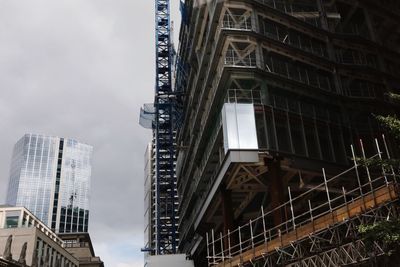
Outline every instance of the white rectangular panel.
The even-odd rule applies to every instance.
[[[222,110],[223,129],[224,141],[224,145],[225,153],[232,149],[235,150],[247,150],[258,149],[257,133],[256,129],[254,109],[253,104],[225,103]]]

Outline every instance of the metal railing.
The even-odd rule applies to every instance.
[[[247,15],[235,15],[226,13],[222,21],[222,28],[225,29],[231,29],[248,30],[252,30],[253,28],[251,19],[251,15],[245,16]]]
[[[261,105],[264,104],[262,100],[261,91],[259,90],[238,89],[228,89],[227,92],[225,100],[226,103],[250,103],[257,104]]]
[[[304,21],[317,27],[320,27],[320,20],[319,22],[320,16],[319,9],[315,2],[310,1],[310,3],[305,3],[303,0],[303,3],[298,2],[294,1],[270,0],[253,0],[263,4],[275,9]]]
[[[257,58],[255,50],[248,54],[243,56],[238,55],[236,51],[232,48],[228,48],[226,52],[224,63],[224,65],[236,66],[245,67],[257,67]]]
[[[262,206],[260,210],[261,216],[254,219],[232,231],[228,230],[227,234],[219,233],[217,236],[214,230],[206,234],[208,266],[214,266],[240,255],[248,251],[252,251],[259,246],[265,246],[265,253],[268,253],[267,248],[269,243],[276,241],[281,244],[283,236],[290,233],[295,235],[296,238],[304,238],[304,231],[298,236],[297,228],[307,225],[312,225],[311,231],[315,230],[315,221],[320,218],[332,214],[332,220],[334,211],[345,207],[348,209],[348,205],[357,201],[360,203],[363,211],[368,210],[365,197],[372,194],[374,203],[376,207],[375,193],[382,188],[387,187],[396,182],[396,176],[393,168],[386,169],[382,168],[382,170],[377,177],[372,177],[372,173],[377,174],[375,169],[373,173],[366,164],[362,165],[358,163],[354,148],[352,144],[351,148],[353,159],[353,166],[349,169],[329,179],[322,168],[323,182],[307,191],[295,197],[292,197],[292,190],[288,186],[288,194],[289,200],[283,204],[273,209],[266,212]],[[270,219],[275,213],[281,211],[286,211],[289,218],[285,221],[268,229],[268,223],[273,223]],[[390,157],[384,134],[382,137],[385,153],[381,151],[379,143],[375,138],[375,145],[378,153],[368,159],[382,159],[384,153],[389,160]],[[339,190],[337,182],[343,182],[343,178],[355,177],[356,181],[356,187],[346,189],[343,185]],[[311,195],[317,192],[325,192],[326,196],[326,201],[313,205],[311,201]],[[304,200],[308,200],[308,208],[302,210],[296,214],[295,208],[303,205]],[[360,140],[361,153],[362,157],[360,159],[367,161],[362,140]],[[346,210],[349,217],[350,211]],[[277,249],[275,248],[272,253]]]

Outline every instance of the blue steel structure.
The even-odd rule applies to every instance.
[[[156,35],[156,80],[154,105],[155,111],[153,127],[155,142],[155,153],[156,161],[155,165],[156,197],[156,242],[155,253],[159,255],[176,253],[178,244],[177,221],[177,203],[178,205],[175,170],[176,148],[173,122],[174,118],[176,96],[172,87],[172,74],[173,48],[171,44],[170,0],[156,0],[155,13],[156,11],[155,21],[156,27],[155,31]]]

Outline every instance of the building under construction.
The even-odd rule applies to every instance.
[[[360,167],[354,158],[387,158],[399,155],[393,139],[380,127],[372,114],[396,114],[398,109],[388,96],[389,92],[400,92],[400,2],[396,0],[186,0],[182,5],[182,24],[179,37],[176,83],[184,92],[184,120],[177,137],[178,153],[176,169],[179,198],[179,250],[191,256],[197,266],[257,266],[341,266],[364,261],[370,256],[357,236],[356,225],[396,215],[398,194],[394,172],[386,169]],[[385,252],[378,242],[374,248],[375,256]]]

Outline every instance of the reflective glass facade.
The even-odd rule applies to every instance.
[[[88,145],[80,143],[74,140],[33,134],[27,134],[15,144],[11,165],[9,186],[7,196],[7,203],[11,205],[22,206],[26,207],[42,221],[47,225],[57,232],[63,233],[74,232],[87,232],[88,228],[91,166],[92,147]]]

